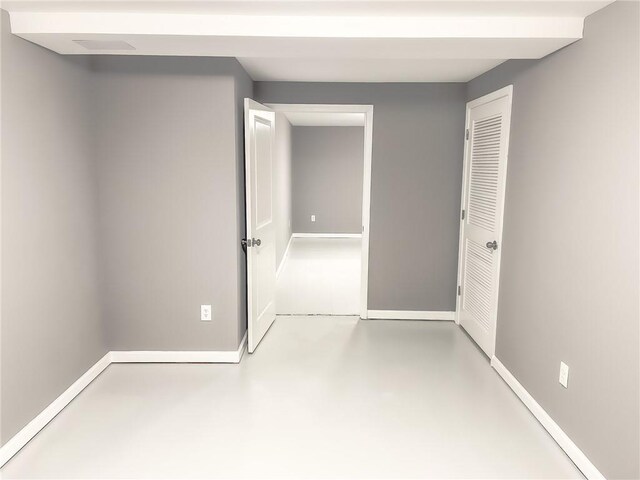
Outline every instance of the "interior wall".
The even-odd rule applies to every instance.
[[[362,234],[362,213],[364,154],[364,128],[356,126],[294,126],[292,131],[293,211],[293,231],[297,233],[339,233]],[[311,222],[311,215],[315,215],[315,222]]]
[[[276,138],[273,179],[274,215],[276,230],[276,266],[280,265],[283,260],[288,245],[292,235],[292,146],[291,125],[286,116],[280,112],[276,112]]]
[[[97,221],[97,167],[93,153],[92,74],[86,57],[63,57],[10,34],[8,14],[3,9],[1,35],[2,104],[1,143],[2,296],[1,395],[1,440],[4,444],[100,359],[108,351],[101,321],[98,270]]]
[[[256,82],[254,88],[256,99],[264,103],[370,104],[374,105],[369,278],[369,309],[384,310],[452,311],[455,307],[460,198],[466,89],[466,84],[409,84],[323,83],[301,82]]]
[[[639,210],[638,197],[640,149],[639,144],[639,3],[617,2],[586,18],[584,39],[539,61],[510,61],[469,83],[468,98],[473,99],[509,84],[514,84],[512,123],[506,196],[496,355],[607,478],[639,478],[639,390]],[[558,382],[560,360],[570,366],[569,389],[564,389]]]
[[[242,144],[242,96],[251,94],[251,82],[238,74],[240,67],[235,59],[102,56],[94,58],[94,67],[98,76],[98,105],[95,114],[98,136],[100,228],[104,315],[111,350],[236,350],[246,327],[244,261],[240,243],[244,221],[243,163]],[[200,322],[200,304],[212,304],[213,318],[211,322]]]

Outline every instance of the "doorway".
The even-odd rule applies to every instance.
[[[367,319],[367,309],[373,106],[369,105],[261,104],[245,98],[245,154],[247,238],[242,240],[247,256],[248,316],[248,351],[253,352],[279,314],[355,315]],[[296,148],[295,155],[306,158],[292,158],[294,127],[305,130],[299,143],[307,147]],[[351,188],[345,184],[345,178],[351,178]]]
[[[268,104],[276,113],[276,160],[274,164],[274,202],[282,211],[282,191],[289,189],[291,201],[289,216],[281,219],[280,223],[289,222],[288,228],[282,228],[281,236],[288,237],[286,248],[280,247],[277,262],[276,313],[280,315],[356,315],[366,318],[369,238],[370,182],[371,176],[372,106],[349,105]],[[288,156],[290,163],[290,175],[282,174],[283,166],[277,164]]]

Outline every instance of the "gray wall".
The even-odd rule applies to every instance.
[[[282,261],[292,234],[292,162],[291,125],[284,114],[277,112],[276,117],[276,140],[273,173],[273,194],[274,214],[276,230],[276,266],[279,266]]]
[[[297,233],[351,233],[360,234],[362,230],[362,196],[364,161],[364,128],[355,126],[295,126],[292,131],[293,197],[293,231]],[[311,214],[316,215],[316,222],[311,221]]]
[[[638,478],[639,426],[639,270],[638,195],[639,129],[639,7],[637,3],[617,2],[586,19],[584,39],[540,61],[510,61],[469,83],[468,98],[472,99],[509,84],[514,84],[513,113],[507,187],[497,339],[497,356],[607,478]],[[568,390],[557,383],[560,360],[571,366]]]
[[[175,57],[103,57],[95,58],[95,68],[98,75],[98,95],[95,115],[98,129],[97,152],[99,163],[100,238],[101,242],[104,315],[112,350],[235,350],[246,327],[244,261],[239,242],[244,229],[243,172],[241,147],[242,117],[242,96],[251,94],[251,82],[239,74],[237,60]],[[200,304],[213,304],[213,322],[200,322]]]
[[[466,89],[465,84],[388,84],[255,82],[254,89],[258,101],[276,103],[374,104],[369,281],[369,309],[453,311],[455,304],[460,197]]]
[[[2,420],[1,437],[3,444],[37,415],[108,351],[101,324],[98,280],[96,168],[92,142],[91,74],[86,58],[63,57],[11,35],[7,13],[2,10],[1,57],[2,81],[2,166],[2,277],[1,416]]]

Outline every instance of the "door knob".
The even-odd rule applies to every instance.
[[[242,239],[241,242],[242,248],[246,253],[246,249],[251,247],[260,246],[261,244],[261,240],[259,239],[252,238],[250,239]]]
[[[497,250],[498,246],[497,241],[494,240],[494,241],[486,243],[486,247],[493,250]]]

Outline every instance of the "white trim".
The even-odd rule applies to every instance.
[[[192,352],[186,351],[155,352],[135,351],[111,351],[106,354],[57,398],[0,448],[0,467],[7,463],[12,457],[34,437],[99,375],[112,363],[239,363],[246,348],[247,340],[247,331],[244,336],[237,350],[233,351],[214,351],[210,352],[196,351]]]
[[[231,351],[111,351],[111,363],[239,363],[242,357],[246,343],[247,335],[246,332],[237,350]]]
[[[502,194],[502,203],[500,215],[496,231],[496,239],[500,247],[498,251],[496,286],[496,319],[493,331],[492,343],[489,354],[490,358],[494,355],[496,346],[497,324],[497,309],[499,294],[501,260],[503,243],[503,231],[506,200],[506,190],[509,150],[513,93],[513,85],[509,85],[467,103],[466,107],[465,132],[470,129],[470,118],[472,109],[506,96],[508,100],[508,105],[506,118],[505,141],[507,148],[505,156],[504,181],[504,188]],[[456,288],[462,285],[462,268],[464,249],[465,221],[461,216],[462,209],[466,209],[467,171],[471,146],[469,140],[465,137],[464,143],[463,174],[461,191],[460,216],[458,268]],[[454,321],[460,326],[461,297],[456,290],[456,307]],[[468,211],[464,217],[468,218]]]
[[[240,363],[241,359],[242,359],[243,355],[247,348],[248,330],[248,328],[241,341],[237,351],[238,353],[238,361],[234,363]]]
[[[276,278],[280,277],[281,271],[282,271],[289,253],[292,242],[294,237],[293,234],[292,234],[288,242],[287,246],[280,262],[277,268],[276,273]]]
[[[491,360],[491,365],[507,384],[565,452],[585,476],[588,480],[605,479],[604,475],[599,471],[561,428],[541,406],[536,401],[500,361],[495,355]]]
[[[366,110],[365,114],[364,141],[364,159],[363,182],[363,191],[362,214],[363,218],[361,270],[361,293],[360,302],[361,318],[367,319],[368,315],[368,285],[369,257],[370,215],[371,202],[372,162],[373,134],[373,106],[369,106]]]
[[[58,414],[85,388],[111,364],[111,356],[110,352],[105,355],[49,405],[14,436],[0,448],[0,468],[7,462]]]
[[[368,318],[368,286],[369,252],[370,213],[371,197],[371,176],[373,129],[373,105],[346,105],[324,104],[281,104],[267,103],[265,105],[277,112],[302,112],[325,113],[365,113],[364,134],[364,154],[363,185],[362,220],[362,251],[360,291],[360,317],[364,319]]]
[[[362,234],[338,233],[293,233],[291,237],[298,238],[362,238]]]
[[[425,320],[448,321],[455,321],[455,312],[451,311],[405,311],[383,310],[368,310],[368,318],[371,319],[405,320]]]

